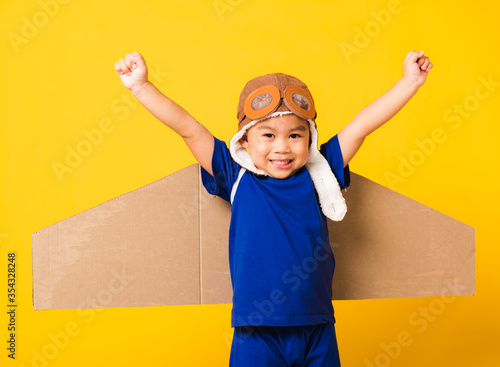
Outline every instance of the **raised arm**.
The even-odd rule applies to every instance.
[[[119,60],[115,65],[115,69],[123,83],[131,92],[140,103],[161,122],[181,136],[199,164],[208,172],[212,175],[211,163],[214,146],[214,140],[213,136],[205,126],[200,123],[184,109],[162,93],[148,80],[148,70],[144,59],[141,54],[134,52]]]
[[[421,86],[425,83],[428,73],[433,66],[428,57],[424,56],[424,51],[416,52],[411,50],[406,57],[403,63],[403,77],[395,83],[391,89],[360,111],[349,124],[346,125],[338,134],[339,142],[343,155],[344,165],[345,167],[358,151],[366,137],[371,133],[391,119],[416,93]]]

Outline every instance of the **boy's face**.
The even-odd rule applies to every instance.
[[[278,116],[267,119],[260,122],[250,128],[242,139],[241,144],[248,152],[253,162],[258,169],[262,170],[272,177],[280,179],[288,178],[304,166],[308,159],[309,151],[309,123],[305,120],[293,114]]]

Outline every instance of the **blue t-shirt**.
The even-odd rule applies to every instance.
[[[335,322],[332,304],[332,283],[335,261],[330,247],[327,220],[321,210],[311,177],[307,168],[303,167],[288,179],[278,179],[245,171],[240,180],[233,201],[229,237],[229,261],[233,292],[232,326],[296,326]],[[202,183],[209,193],[230,201],[231,191],[241,167],[233,160],[225,143],[215,138],[215,143],[212,161],[212,176],[202,168]],[[336,135],[321,147],[321,153],[325,156],[342,189],[350,185],[349,167],[344,168],[342,155]]]

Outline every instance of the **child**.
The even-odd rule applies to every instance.
[[[411,98],[425,82],[432,65],[423,52],[410,51],[404,61],[402,77],[390,90],[358,113],[352,121],[318,150],[318,137],[315,123],[316,113],[313,99],[307,86],[295,77],[280,73],[264,75],[248,82],[241,93],[238,110],[238,131],[231,140],[229,149],[188,113],[148,82],[146,62],[139,53],[128,54],[114,66],[122,82],[152,114],[182,137],[202,168],[202,180],[207,191],[231,202],[232,210],[229,238],[229,256],[233,294],[232,325],[235,329],[230,360],[230,366],[340,366],[334,326],[335,321],[332,303],[332,280],[335,263],[330,246],[326,218],[341,220],[346,212],[346,206],[340,190],[349,186],[349,163],[367,136],[394,116]]]

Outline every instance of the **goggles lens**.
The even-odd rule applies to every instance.
[[[273,97],[270,93],[265,93],[260,95],[259,95],[254,98],[251,103],[252,110],[257,111],[262,109],[270,105],[272,101]]]
[[[310,105],[307,99],[303,95],[296,93],[295,92],[292,96],[292,101],[293,101],[295,105],[299,106],[301,109],[308,110],[310,109]]]

